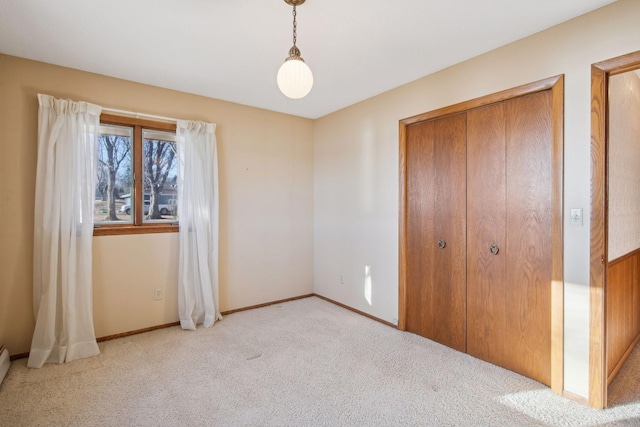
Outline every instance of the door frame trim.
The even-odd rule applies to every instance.
[[[608,237],[608,117],[609,113],[608,90],[610,76],[640,68],[640,50],[591,65],[591,209],[590,232],[590,317],[589,362],[589,405],[600,410],[607,406],[607,391],[606,294],[607,283]]]
[[[554,392],[562,395],[564,386],[564,308],[563,253],[563,192],[564,118],[564,74],[545,79],[428,112],[399,120],[399,249],[398,330],[406,330],[407,280],[406,274],[407,264],[407,202],[407,127],[414,124],[443,117],[545,90],[552,90],[552,117],[553,151],[552,168],[553,172],[552,253],[551,314],[551,387]]]

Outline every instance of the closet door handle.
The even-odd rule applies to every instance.
[[[444,239],[440,239],[438,242],[438,246],[440,249],[444,249],[446,246],[446,241]]]
[[[489,249],[490,249],[490,253],[493,255],[497,255],[499,251],[499,247],[495,244],[492,244]]]

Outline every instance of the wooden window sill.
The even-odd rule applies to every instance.
[[[137,226],[131,225],[108,225],[94,228],[93,236],[106,236],[121,235],[142,234],[165,233],[179,232],[179,226],[174,224],[150,224],[148,225]]]

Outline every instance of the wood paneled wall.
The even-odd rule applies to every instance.
[[[607,360],[607,379],[609,384],[613,379],[640,338],[640,248],[630,253],[616,259],[609,263],[608,272],[606,306]]]

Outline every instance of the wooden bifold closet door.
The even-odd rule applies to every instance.
[[[406,329],[451,347],[549,385],[551,373],[551,299],[553,182],[552,169],[552,100],[550,91],[543,91],[456,114],[407,126],[406,166],[407,170],[407,200]]]
[[[468,302],[468,354],[504,367],[507,363],[506,352],[507,311],[506,252],[506,157],[505,106],[501,103],[473,110],[468,113],[468,165],[467,169],[468,191],[468,253],[467,264],[468,286],[467,294]],[[496,249],[491,250],[493,244]]]
[[[408,288],[408,299],[414,303],[407,306],[409,313],[407,317],[409,330],[461,351],[466,350],[466,186],[465,182],[466,168],[466,113],[415,125],[408,134],[407,152],[408,170],[411,175],[408,181],[408,245],[411,255],[407,267],[408,281],[417,285]]]

